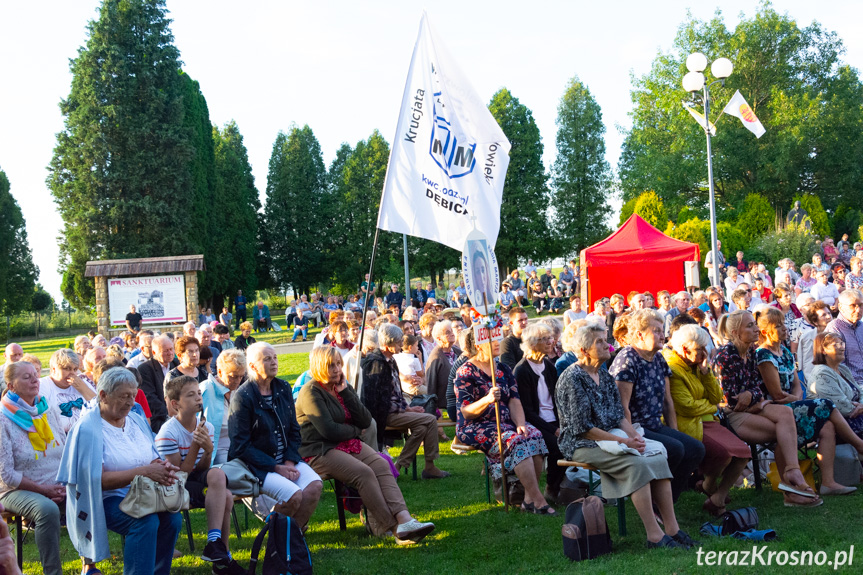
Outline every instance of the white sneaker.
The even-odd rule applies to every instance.
[[[435,529],[434,523],[424,523],[420,522],[413,518],[406,523],[399,525],[395,533],[395,537],[399,544],[409,544],[401,542],[405,541],[411,541],[414,543],[418,543]]]

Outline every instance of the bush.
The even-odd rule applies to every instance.
[[[752,193],[748,195],[744,201],[740,214],[737,220],[737,227],[750,242],[762,236],[775,228],[775,222],[776,216],[775,211],[765,197],[759,194]]]
[[[656,193],[652,191],[646,191],[641,194],[635,203],[634,212],[639,215],[647,222],[658,229],[665,229],[669,220],[666,210],[662,201]]]
[[[771,269],[777,265],[780,259],[789,258],[799,266],[810,261],[812,256],[817,250],[815,242],[815,236],[812,231],[808,230],[801,226],[788,226],[783,231],[771,232],[760,238],[752,250],[753,256],[758,255],[758,261],[762,261]]]
[[[622,226],[629,217],[634,213],[635,205],[638,199],[639,198],[632,198],[624,203],[621,209],[621,213],[619,222],[619,226]]]

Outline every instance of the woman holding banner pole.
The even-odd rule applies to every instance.
[[[458,370],[454,382],[458,408],[456,434],[461,443],[475,446],[487,455],[490,465],[490,472],[495,479],[502,479],[502,464],[507,473],[515,473],[525,489],[524,501],[521,506],[521,510],[544,515],[557,515],[556,511],[550,507],[539,488],[538,478],[541,474],[544,457],[548,451],[541,433],[535,427],[526,423],[515,380],[509,367],[492,359],[499,354],[499,341],[468,351],[473,357]],[[499,434],[493,404],[499,403]],[[501,447],[505,455],[501,459]]]

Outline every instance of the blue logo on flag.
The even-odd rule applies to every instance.
[[[451,125],[443,115],[443,106],[437,101],[442,92],[436,92],[433,96],[433,113],[434,122],[431,135],[430,150],[430,155],[437,165],[451,178],[457,178],[470,174],[475,166],[474,152],[477,144],[466,144],[460,143],[452,132]]]

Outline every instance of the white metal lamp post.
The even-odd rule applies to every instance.
[[[718,261],[716,215],[715,210],[715,196],[713,178],[711,135],[709,118],[710,108],[710,97],[709,88],[718,82],[724,84],[725,79],[730,76],[733,70],[733,63],[727,58],[718,58],[711,64],[711,74],[717,79],[708,84],[704,72],[708,65],[707,58],[702,54],[697,52],[687,56],[686,65],[689,71],[683,78],[683,87],[687,92],[694,93],[703,90],[704,124],[707,146],[708,179],[711,234],[711,248],[713,255],[712,281],[714,285],[721,287]]]

